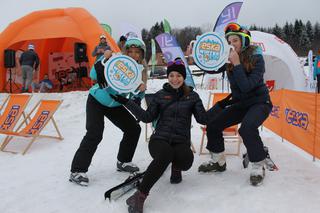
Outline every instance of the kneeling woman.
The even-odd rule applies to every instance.
[[[214,107],[210,111],[206,112],[200,99],[198,94],[189,87],[185,85],[184,81],[186,77],[186,70],[182,60],[178,58],[174,61],[168,63],[167,71],[168,83],[164,84],[162,89],[156,93],[146,111],[132,101],[120,96],[115,96],[114,99],[123,104],[140,120],[147,123],[157,120],[157,124],[149,143],[149,151],[153,159],[146,171],[143,179],[136,193],[126,200],[129,207],[129,212],[143,212],[143,204],[151,188],[160,178],[171,162],[172,164],[170,182],[176,184],[182,182],[181,170],[186,171],[192,166],[193,160],[193,153],[190,147],[190,133],[192,113],[199,124],[208,124],[208,118],[212,118],[215,113]]]

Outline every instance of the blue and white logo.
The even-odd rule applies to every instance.
[[[202,69],[208,71],[212,71],[217,70],[226,63],[228,59],[229,53],[231,47],[227,43],[226,39],[219,34],[214,32],[209,32],[197,37],[197,39],[193,47],[193,57],[196,64]]]
[[[123,55],[114,55],[104,64],[105,68],[104,73],[108,85],[118,92],[121,93],[138,93],[137,89],[142,82],[142,72],[143,66],[138,64],[135,60],[130,57]]]

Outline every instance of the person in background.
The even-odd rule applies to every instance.
[[[118,45],[122,53],[125,53],[125,44],[127,40],[127,38],[126,37],[122,35],[119,40]]]
[[[48,92],[51,88],[52,90],[53,85],[52,81],[49,79],[48,74],[45,74],[43,80],[39,81],[39,83],[37,83],[33,82],[31,86],[32,86],[32,92],[35,92],[38,88],[40,93]]]
[[[209,161],[202,164],[198,167],[199,172],[222,172],[226,170],[225,149],[224,145],[223,130],[231,126],[241,123],[241,127],[239,129],[239,133],[247,150],[249,159],[252,163],[252,167],[250,175],[250,183],[255,186],[261,184],[265,175],[265,166],[266,152],[262,141],[260,137],[258,127],[267,119],[272,108],[272,104],[270,98],[268,89],[264,81],[265,63],[263,58],[261,49],[250,44],[251,36],[250,32],[245,28],[236,23],[229,23],[225,29],[225,36],[229,44],[235,48],[230,50],[229,59],[230,63],[219,69],[226,69],[231,91],[232,103],[229,107],[225,107],[216,117],[213,122],[207,124],[207,136],[208,140],[206,148],[210,151],[211,158]]]
[[[202,124],[207,124],[209,119],[213,118],[215,113],[215,108],[213,108],[206,113],[199,95],[184,83],[186,76],[186,69],[183,61],[179,57],[173,61],[168,63],[167,72],[168,82],[163,85],[163,89],[157,92],[148,107],[146,111],[133,101],[119,95],[111,95],[115,100],[122,104],[134,114],[137,118],[146,123],[157,121],[156,127],[149,141],[149,151],[153,159],[149,165],[145,173],[142,181],[139,185],[137,191],[130,197],[126,201],[130,213],[142,213],[144,202],[150,190],[153,186],[160,178],[171,162],[171,174],[170,181],[173,185],[182,182],[182,176],[181,171],[186,171],[191,168],[194,157],[191,148],[190,131],[192,114],[198,122]]]
[[[86,174],[91,163],[94,154],[99,144],[103,140],[104,124],[104,118],[107,118],[124,133],[120,143],[117,158],[116,167],[118,171],[133,173],[139,171],[138,166],[131,162],[134,155],[141,131],[141,127],[135,117],[121,104],[115,101],[111,97],[111,95],[119,95],[124,97],[128,97],[139,103],[144,96],[146,88],[146,79],[142,78],[143,82],[138,89],[140,92],[136,95],[130,93],[123,94],[118,92],[109,86],[104,76],[104,66],[101,62],[101,60],[107,61],[112,55],[112,51],[107,49],[104,53],[104,57],[100,57],[95,63],[91,70],[90,75],[91,79],[97,82],[92,87],[89,92],[86,109],[86,133],[81,142],[81,143],[74,156],[71,167],[71,172],[69,181],[84,186],[88,186],[89,182],[89,178]],[[135,40],[127,44],[126,47],[127,54],[137,61],[140,64],[144,62],[145,48],[144,42]]]
[[[317,93],[320,93],[320,48],[318,51],[318,54],[315,58],[313,66],[313,76],[314,80],[317,80]]]
[[[99,43],[95,48],[92,53],[92,56],[95,57],[96,57],[96,61],[103,55],[106,50],[111,50],[111,49],[106,40],[106,36],[103,34],[101,35],[100,36],[100,41]]]
[[[33,73],[38,69],[39,65],[39,59],[38,55],[35,51],[35,48],[33,44],[29,44],[28,46],[28,50],[22,53],[20,58],[19,60],[20,66],[21,64],[22,78],[22,92],[28,92],[28,91],[33,79]]]

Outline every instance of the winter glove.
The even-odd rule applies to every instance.
[[[123,105],[124,105],[130,100],[120,95],[114,95],[110,94],[110,95],[114,100]]]
[[[216,104],[223,109],[227,106],[228,106],[234,103],[232,99],[231,101],[230,99],[232,96],[232,94],[229,94],[227,97],[217,102]]]
[[[106,88],[108,85],[104,75],[104,67],[101,62],[102,61],[96,61],[98,62],[94,64],[94,66],[97,76],[97,82],[99,86],[100,89]]]
[[[133,100],[136,104],[140,106],[141,104],[141,98],[139,97],[135,97]]]

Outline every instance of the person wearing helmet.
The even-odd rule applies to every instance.
[[[29,44],[28,46],[28,50],[22,53],[22,54],[19,60],[21,66],[22,74],[22,92],[28,92],[28,91],[33,79],[33,72],[37,70],[39,66],[39,59],[38,55],[35,51],[35,48],[33,44]]]
[[[318,54],[315,58],[313,65],[313,76],[314,80],[318,81],[317,82],[317,93],[320,93],[320,48],[318,51]]]
[[[138,166],[132,163],[133,156],[140,136],[141,130],[139,123],[133,115],[121,104],[112,99],[111,95],[115,95],[128,96],[136,102],[140,102],[144,95],[146,79],[138,88],[140,92],[136,94],[131,93],[127,94],[120,93],[110,87],[109,87],[104,75],[104,66],[101,62],[101,60],[107,61],[112,55],[112,50],[106,50],[103,55],[103,57],[98,58],[90,72],[90,78],[96,82],[89,91],[89,95],[87,100],[86,113],[86,129],[87,131],[79,147],[74,156],[71,167],[70,182],[73,182],[82,186],[86,186],[89,184],[89,180],[86,174],[91,163],[94,154],[100,142],[102,141],[104,129],[104,117],[106,117],[123,132],[123,136],[120,142],[117,158],[116,167],[118,171],[133,173],[139,171]],[[144,52],[140,50],[140,45],[137,52],[140,54],[133,54],[132,52],[136,53],[131,46],[128,49],[128,55],[134,58],[140,65],[144,60]]]
[[[120,37],[118,43],[118,45],[122,53],[125,53],[125,42],[127,41],[127,37],[123,35],[121,36]]]
[[[142,79],[145,85],[147,84],[147,64],[145,60],[146,52],[146,48],[145,44],[141,39],[132,37],[130,38],[128,38],[125,44],[125,54],[130,57],[134,59],[138,64],[143,65],[144,69],[142,72]]]
[[[95,59],[97,60],[103,55],[106,50],[111,50],[111,49],[106,40],[106,35],[102,34],[101,36],[100,34],[100,41],[99,43],[95,48],[92,53],[92,56],[97,58]]]
[[[226,69],[229,82],[232,94],[230,100],[224,100],[230,102],[220,107],[224,108],[214,120],[207,125],[207,134],[208,142],[206,148],[209,150],[211,157],[210,161],[202,163],[199,168],[199,172],[222,172],[226,170],[226,162],[224,154],[225,149],[222,131],[226,128],[241,123],[239,133],[247,150],[250,162],[252,162],[252,169],[250,175],[250,183],[253,185],[261,185],[265,174],[264,169],[266,154],[262,141],[259,135],[258,127],[267,119],[272,108],[272,104],[270,98],[268,89],[264,81],[265,63],[259,47],[251,45],[251,36],[250,31],[236,23],[229,23],[225,29],[225,37],[230,45],[233,47],[230,51],[229,58],[230,63],[228,63],[221,69]]]

